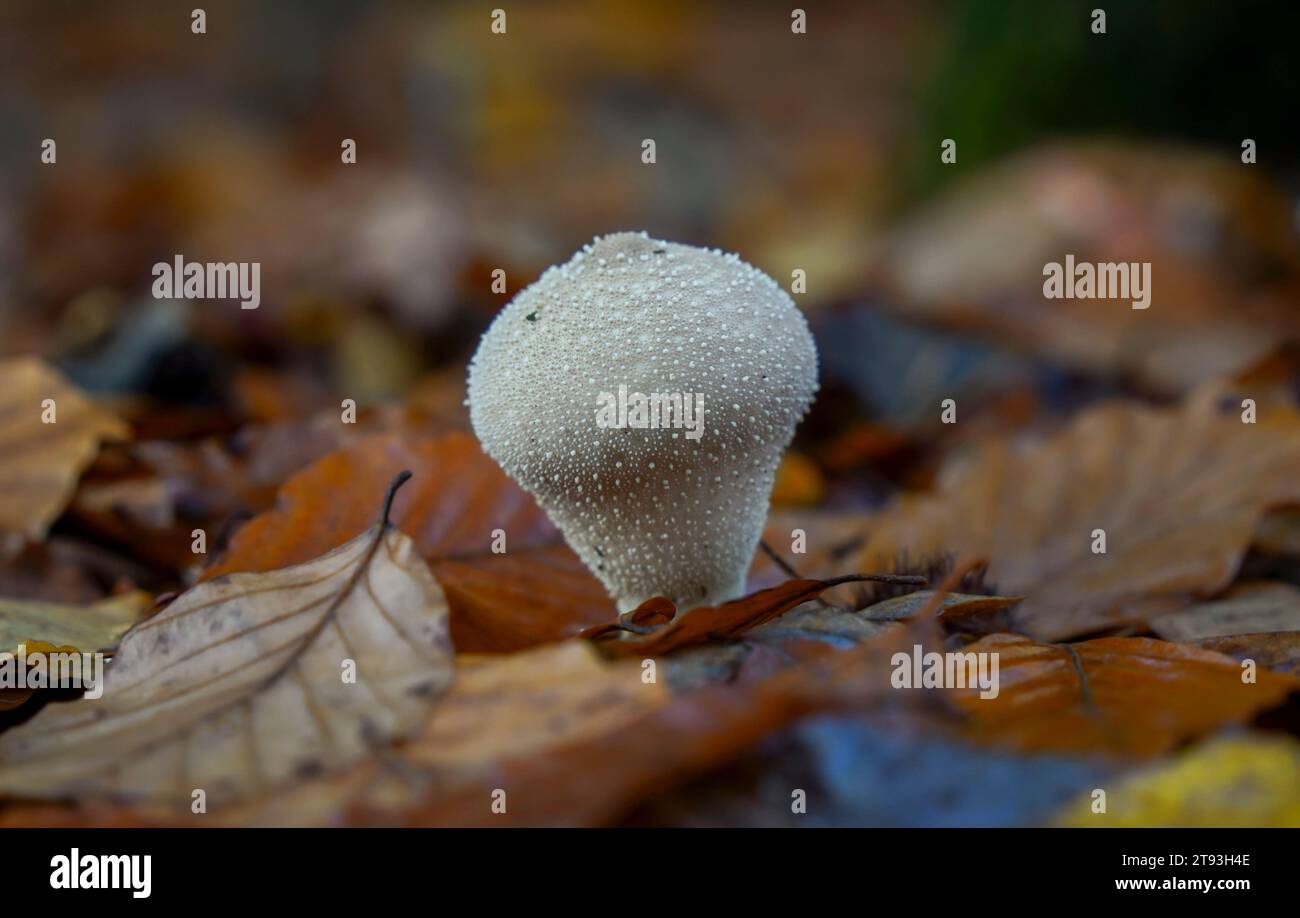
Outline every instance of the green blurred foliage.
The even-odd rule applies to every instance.
[[[1238,155],[1242,138],[1256,139],[1261,164],[1281,172],[1293,171],[1300,159],[1300,137],[1286,112],[1294,110],[1300,83],[1300,58],[1295,45],[1300,32],[1300,4],[1270,0],[1154,0],[1115,2],[1100,0],[1009,0],[948,0],[937,20],[946,24],[947,44],[921,101],[914,144],[904,161],[911,195],[928,193],[966,170],[946,169],[937,156],[942,138],[957,139],[959,164],[968,167],[990,161],[1039,141],[1061,136],[1100,135],[1203,143]],[[1106,11],[1106,34],[1092,33],[1093,9]]]

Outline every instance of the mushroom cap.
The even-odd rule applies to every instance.
[[[570,544],[626,611],[652,596],[667,596],[681,608],[720,602],[743,594],[745,575],[764,526],[775,470],[817,388],[817,358],[812,336],[792,298],[771,278],[733,254],[652,239],[644,233],[619,233],[597,238],[563,265],[552,267],[508,303],[485,333],[469,368],[470,421],[486,452],[537,499]],[[701,436],[688,436],[689,427],[600,426],[597,408],[622,388],[629,394],[689,395],[703,407]]]

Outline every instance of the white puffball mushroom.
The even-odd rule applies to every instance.
[[[652,239],[643,233],[618,233],[596,238],[567,263],[549,268],[501,311],[483,337],[469,369],[468,404],[473,427],[486,452],[538,502],[625,612],[654,596],[667,596],[681,609],[722,602],[743,595],[746,572],[760,539],[777,465],[817,389],[817,356],[810,330],[792,298],[771,278],[733,254]],[[680,414],[653,410],[676,396],[683,400]],[[615,407],[622,386],[627,395],[625,414]],[[689,411],[702,400],[702,416]]]

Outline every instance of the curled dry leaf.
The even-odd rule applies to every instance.
[[[991,635],[962,649],[963,653],[997,653],[999,664],[999,694],[982,700],[978,688],[954,690],[953,698],[968,717],[973,739],[1010,745],[1029,752],[1056,751],[1083,754],[1144,757],[1166,753],[1182,742],[1211,732],[1225,725],[1245,721],[1256,713],[1280,703],[1289,692],[1300,689],[1300,678],[1261,669],[1254,684],[1243,682],[1241,665],[1226,656],[1190,646],[1144,638],[1106,638],[1069,645],[1040,644],[1014,634]]]
[[[875,575],[850,575],[828,580],[795,580],[715,606],[701,606],[688,609],[678,614],[672,602],[662,598],[652,598],[613,622],[585,630],[582,636],[595,642],[609,656],[657,656],[688,645],[728,638],[772,620],[801,604],[817,597],[824,591],[840,584],[892,578]]]
[[[1197,398],[1172,411],[1113,402],[1088,411],[1056,436],[1034,444],[1000,441],[977,450],[969,460],[948,466],[935,495],[907,498],[881,516],[854,566],[881,570],[898,556],[922,557],[950,552],[989,559],[988,579],[1002,593],[1026,596],[1013,615],[1013,629],[1046,641],[1078,637],[1114,626],[1145,621],[1153,614],[1183,606],[1195,596],[1218,592],[1232,580],[1266,508],[1300,499],[1300,423],[1241,424],[1236,407],[1225,412],[1211,399]],[[1105,553],[1095,553],[1096,530],[1105,530]]]
[[[453,665],[444,595],[410,540],[388,522],[390,494],[380,522],[340,547],[306,563],[265,574],[234,574],[198,585],[125,636],[105,678],[103,697],[48,706],[27,722],[0,735],[0,795],[34,797],[120,797],[165,803],[189,802],[193,789],[205,789],[209,807],[274,789],[304,775],[344,767],[368,756],[374,746],[416,732],[427,716],[431,702],[450,682]]]
[[[328,455],[288,480],[280,490],[277,506],[246,524],[233,538],[228,553],[203,575],[207,579],[232,571],[260,571],[302,562],[336,546],[367,523],[371,513],[362,496],[379,490],[402,468],[418,468],[421,475],[397,496],[393,509],[393,523],[409,534],[445,592],[451,611],[451,635],[458,652],[510,652],[575,635],[582,627],[610,619],[615,611],[611,600],[528,495],[512,483],[469,434],[455,433],[413,441],[389,435],[366,438]],[[503,532],[505,553],[493,552],[494,531]]]
[[[32,541],[41,539],[69,501],[80,472],[91,462],[102,440],[127,437],[128,429],[124,422],[94,405],[54,369],[35,357],[22,357],[0,362],[0,455],[5,458],[0,473],[0,533],[13,533]],[[53,400],[54,423],[46,423],[43,417],[45,400]]]

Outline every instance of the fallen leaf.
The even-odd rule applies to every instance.
[[[962,630],[972,630],[972,623],[979,623],[979,630],[990,629],[1018,602],[1017,598],[945,593],[940,597],[933,590],[918,590],[914,592],[883,600],[858,610],[838,606],[807,603],[753,630],[752,635],[756,637],[821,639],[838,646],[847,646],[875,636],[894,623],[909,619],[928,608],[932,601],[937,603],[933,613],[949,624],[955,624]]]
[[[74,647],[74,652],[91,653],[110,651],[133,624],[144,618],[153,604],[150,596],[141,590],[85,605],[30,601],[0,598],[0,652],[17,653],[20,645],[28,644],[28,652],[32,652],[31,644],[37,642],[62,647]]]
[[[532,761],[570,744],[596,743],[636,722],[670,700],[662,684],[643,681],[638,663],[605,663],[586,642],[570,640],[508,655],[459,655],[455,681],[417,734],[393,749],[378,753],[348,773],[309,782],[273,798],[256,801],[222,818],[229,823],[309,824],[333,821],[351,813],[349,821],[388,824],[410,820],[410,813],[423,809],[437,812],[444,800],[462,801],[472,794],[485,822],[493,818],[491,790],[504,785],[511,808],[525,792],[514,783],[500,784],[499,764],[509,760]]]
[[[333,547],[364,526],[370,515],[362,495],[377,492],[400,469],[419,470],[410,488],[398,494],[393,509],[393,523],[409,534],[445,592],[451,611],[451,637],[459,652],[510,652],[575,635],[583,627],[610,619],[615,609],[605,590],[567,547],[542,510],[483,453],[474,437],[459,432],[415,441],[387,435],[364,439],[327,455],[288,480],[280,490],[277,506],[250,521],[236,533],[225,556],[203,574],[206,580],[232,571],[263,571],[301,562]],[[504,532],[504,553],[492,552],[495,529]]]
[[[678,613],[671,601],[663,598],[653,598],[620,617],[619,621],[587,629],[581,635],[597,644],[609,656],[658,656],[687,645],[725,639],[768,622],[836,585],[873,579],[872,575],[849,575],[831,580],[795,580],[715,606],[694,607]],[[646,633],[635,633],[636,628],[646,629]]]
[[[41,539],[69,501],[80,473],[92,460],[102,440],[127,437],[129,429],[121,420],[95,406],[61,375],[36,357],[22,357],[0,362],[0,456],[5,457],[0,473],[0,529],[34,542]],[[43,422],[44,401],[53,399],[54,423]]]
[[[302,779],[280,791],[198,818],[155,807],[115,806],[82,800],[72,807],[25,803],[0,809],[0,826],[259,824],[284,825],[540,826],[601,825],[616,822],[639,801],[730,760],[761,738],[806,713],[828,706],[899,699],[889,686],[887,660],[896,643],[867,643],[849,652],[833,653],[836,668],[789,668],[755,683],[714,686],[680,696],[670,693],[660,680],[646,681],[641,660],[604,660],[586,641],[570,640],[509,655],[461,655],[456,680],[417,735],[392,747],[380,747],[350,770]],[[506,791],[506,812],[493,812],[494,791]]]
[[[850,567],[871,570],[889,569],[891,559],[955,553],[989,559],[988,579],[999,593],[1026,597],[1013,614],[1013,629],[1047,641],[1083,636],[1110,627],[1143,622],[1155,614],[1182,607],[1197,596],[1214,594],[1230,584],[1265,510],[1300,498],[1300,424],[1241,424],[1236,408],[1225,412],[1209,399],[1192,399],[1177,409],[1154,409],[1121,401],[1089,410],[1058,434],[1039,442],[998,441],[947,467],[935,494],[906,498],[876,519],[872,537]],[[1097,529],[1105,531],[1105,553],[1093,552]]]
[[[1263,667],[1300,676],[1300,631],[1274,633],[1256,633],[1206,638],[1193,642],[1196,646],[1231,657],[1240,661],[1250,660]]]
[[[0,795],[34,797],[103,797],[189,804],[193,790],[204,789],[209,807],[224,805],[317,772],[342,768],[368,756],[374,746],[419,731],[434,698],[449,684],[453,665],[443,594],[410,540],[390,524],[391,489],[378,523],[340,547],[306,563],[265,574],[236,574],[199,584],[124,637],[104,680],[103,697],[48,706],[28,721],[0,735]]]
[[[920,590],[904,595],[883,600],[863,609],[860,614],[874,621],[895,621],[907,619],[926,609],[934,602],[934,613],[946,621],[953,622],[980,617],[1014,607],[1020,601],[1019,597],[973,595],[954,592],[939,593],[933,590]]]
[[[1106,813],[1093,813],[1091,793],[1066,807],[1056,821],[1067,827],[1300,827],[1300,743],[1288,736],[1249,734],[1212,740],[1191,749],[1171,761],[1123,779],[1114,788],[1107,788]]]
[[[429,817],[433,825],[470,817],[468,799],[472,792],[486,822],[492,815],[490,793],[479,793],[485,783],[497,786],[502,761],[535,762],[557,748],[599,743],[666,704],[672,698],[661,682],[644,682],[640,665],[634,661],[606,662],[584,641],[570,640],[508,655],[462,655],[457,658],[457,677],[418,732],[399,746],[379,748],[348,771],[309,777],[279,791],[212,813],[212,820],[221,824],[309,825],[336,822],[357,810],[350,820],[391,823],[412,819],[413,812],[440,813],[445,807],[457,812]],[[61,811],[40,805],[11,806],[3,815],[4,824],[56,824],[63,820],[92,821],[107,811],[109,821],[122,822],[130,814],[151,824],[177,823],[177,813],[160,808],[97,809],[93,801]],[[181,817],[184,824],[208,821]]]
[[[1015,634],[991,635],[961,649],[963,653],[997,653],[1000,691],[995,698],[981,699],[978,688],[951,690],[951,696],[969,719],[972,738],[1003,744],[1027,751],[1049,751],[1127,757],[1149,757],[1170,751],[1180,743],[1230,724],[1239,723],[1280,702],[1289,692],[1300,689],[1300,678],[1262,670],[1253,684],[1243,683],[1241,666],[1233,659],[1199,648],[1146,638],[1107,638],[1066,645],[1039,644]]]
[[[1150,623],[1152,631],[1166,640],[1187,642],[1213,637],[1266,632],[1300,631],[1300,589],[1285,583],[1249,583],[1235,586],[1222,598],[1192,606],[1186,609],[1153,618]]]
[[[1245,366],[1300,330],[1291,302],[1297,276],[1296,233],[1287,194],[1263,176],[1241,169],[1233,159],[1188,149],[1102,142],[1055,145],[1034,149],[959,182],[892,233],[881,262],[881,281],[896,294],[881,300],[907,317],[954,329],[981,331],[989,338],[1097,375],[1130,377],[1157,391],[1181,392],[1200,381]],[[1150,309],[1132,309],[1136,296],[1089,299],[1043,298],[1044,264],[1065,262],[1068,253],[1078,262],[1150,264]]]

